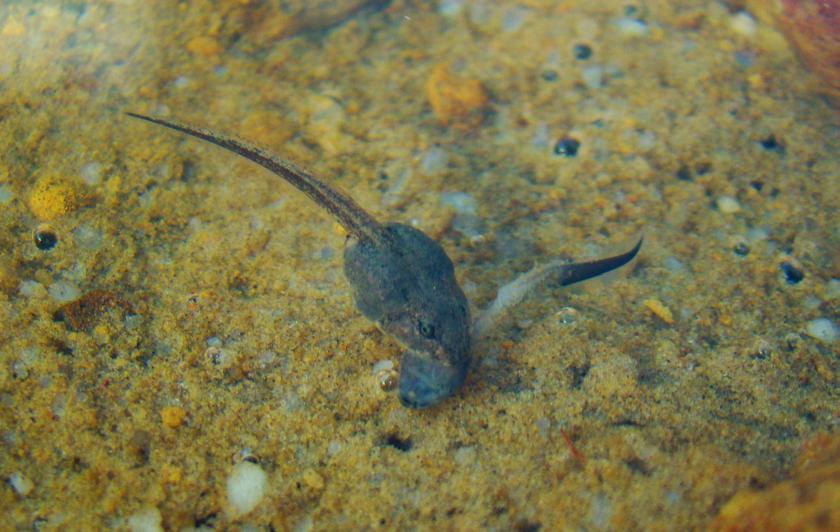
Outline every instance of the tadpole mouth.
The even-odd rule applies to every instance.
[[[452,395],[462,386],[466,376],[469,361],[461,367],[437,360],[425,353],[412,350],[407,350],[402,356],[399,381],[399,398],[402,405],[406,407],[419,409],[432,406]]]

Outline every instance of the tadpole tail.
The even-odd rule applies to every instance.
[[[565,286],[586,280],[608,272],[618,268],[628,263],[636,256],[642,245],[643,241],[643,236],[632,249],[625,253],[615,256],[592,261],[564,265],[559,277],[560,286]]]
[[[226,137],[205,129],[130,112],[125,112],[128,116],[163,126],[203,140],[233,152],[265,168],[289,182],[329,212],[344,226],[347,231],[361,240],[380,241],[384,238],[384,229],[379,223],[347,195],[329,186],[293,163],[275,156],[258,147],[237,139]]]

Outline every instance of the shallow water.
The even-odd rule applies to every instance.
[[[0,224],[0,478],[0,521],[16,529],[386,529],[704,529],[734,494],[787,480],[801,448],[817,435],[839,430],[840,318],[840,116],[774,28],[714,1],[620,2],[444,0],[436,3],[398,1],[353,12],[317,2],[303,15],[248,1],[71,3],[17,2],[0,4]],[[399,362],[401,348],[357,312],[341,268],[345,234],[327,214],[285,183],[230,153],[123,116],[124,110],[174,118],[244,137],[299,163],[350,194],[377,218],[413,224],[442,243],[477,314],[511,278],[558,257],[584,259],[622,251],[643,233],[646,244],[631,267],[575,289],[541,288],[516,307],[475,350],[475,363],[462,391],[435,409],[405,410],[381,377]],[[244,513],[229,481],[255,469],[255,507]]]

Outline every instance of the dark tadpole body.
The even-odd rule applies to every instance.
[[[344,251],[344,272],[353,290],[356,305],[361,313],[399,341],[406,348],[400,363],[399,396],[403,405],[415,408],[431,406],[454,394],[464,383],[471,361],[470,319],[467,300],[455,278],[453,264],[439,244],[417,229],[398,223],[381,224],[345,194],[329,186],[303,169],[248,143],[188,125],[128,112],[130,116],[169,128],[201,139],[226,149],[264,167],[289,182],[334,216],[354,238]],[[561,284],[572,284],[610,271],[632,260],[641,245],[641,241],[629,252],[612,258],[566,266],[561,277]]]

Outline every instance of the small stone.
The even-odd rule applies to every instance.
[[[48,224],[40,224],[33,233],[33,239],[37,248],[43,251],[48,251],[54,248],[58,242],[58,238],[54,230]]]
[[[0,184],[0,205],[7,205],[13,200],[15,196],[13,190],[9,186],[4,184]]]
[[[489,103],[489,98],[480,80],[464,78],[454,75],[446,63],[442,63],[434,67],[426,83],[426,94],[435,116],[440,124],[445,126],[455,123],[468,128],[478,126],[483,118],[483,111]]]
[[[166,406],[161,411],[161,419],[164,425],[170,428],[175,429],[181,426],[186,419],[187,413],[185,409],[179,406]]]
[[[563,307],[555,314],[559,322],[564,325],[571,325],[577,322],[579,316],[579,312],[575,308],[571,307]]]
[[[737,255],[741,256],[745,256],[749,254],[750,250],[749,246],[746,243],[740,242],[733,247],[733,252]]]
[[[128,521],[128,527],[131,532],[163,532],[162,521],[162,517],[159,510],[154,507],[146,507],[129,516]]]
[[[604,69],[599,65],[592,65],[583,69],[582,76],[583,81],[587,88],[594,90],[599,89],[603,87],[603,81]]]
[[[10,475],[9,482],[16,493],[21,496],[25,497],[31,493],[34,488],[34,483],[19,471]]]
[[[268,481],[268,477],[265,471],[257,464],[247,461],[243,461],[234,466],[227,479],[227,499],[234,512],[235,516],[242,516],[252,511],[264,497]]]
[[[716,201],[717,206],[720,211],[726,214],[733,214],[739,212],[741,209],[739,202],[734,198],[730,196],[719,196]]]
[[[753,37],[757,30],[757,25],[755,20],[748,13],[741,11],[733,15],[730,21],[730,27],[737,33],[745,37]]]
[[[644,301],[644,306],[662,321],[670,325],[674,323],[672,312],[660,301],[657,299],[652,298]]]
[[[797,284],[803,280],[805,275],[801,270],[792,264],[788,262],[784,262],[780,264],[780,268],[787,284]]]
[[[394,390],[397,386],[399,381],[399,375],[396,370],[390,369],[392,370],[384,370],[376,374],[377,382],[381,390],[386,392]]]
[[[649,31],[647,24],[643,21],[638,19],[627,17],[623,17],[617,20],[615,24],[620,33],[629,37],[638,37],[647,35]]]
[[[438,146],[433,146],[422,154],[420,163],[420,167],[423,173],[427,175],[434,175],[446,169],[448,163],[449,157],[446,150]]]
[[[304,483],[310,488],[316,491],[322,491],[325,486],[325,482],[322,476],[318,472],[313,469],[307,469],[303,474],[302,478]]]
[[[558,140],[554,147],[554,154],[566,157],[575,157],[580,147],[580,143],[577,139],[568,137]]]
[[[56,281],[49,286],[48,291],[49,294],[52,299],[60,303],[67,303],[75,300],[80,297],[80,289],[75,284],[65,281]]]
[[[585,60],[589,59],[592,55],[592,51],[591,47],[585,44],[576,44],[573,48],[573,56],[578,60]]]
[[[101,184],[103,169],[103,165],[97,162],[89,162],[81,167],[80,174],[84,182],[89,185],[94,186]]]
[[[831,300],[835,299],[840,297],[840,279],[831,279],[826,285],[825,295],[826,299]]]
[[[186,46],[188,51],[193,54],[204,57],[210,57],[219,55],[223,49],[216,39],[208,36],[198,36],[189,41]]]
[[[808,335],[818,340],[828,344],[832,344],[840,340],[840,327],[830,319],[824,318],[819,318],[809,321],[806,325],[806,331]]]

